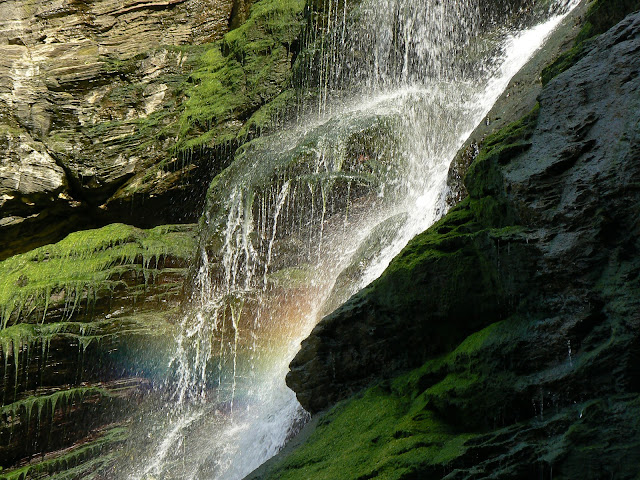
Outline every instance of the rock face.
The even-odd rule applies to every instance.
[[[323,392],[343,396],[346,391],[341,385],[360,385],[381,373],[395,371],[453,345],[480,326],[517,314],[543,317],[552,313],[584,311],[587,318],[609,308],[604,289],[614,263],[623,264],[635,247],[637,192],[634,184],[637,126],[637,104],[634,50],[637,25],[630,19],[599,40],[597,48],[584,60],[548,85],[539,98],[540,106],[518,123],[509,126],[486,141],[485,147],[472,166],[465,182],[471,196],[431,229],[411,242],[382,277],[320,323],[292,364],[289,383],[298,393],[303,404],[315,412],[333,402]],[[612,67],[606,59],[609,54],[618,59]],[[625,301],[635,302],[631,290]]]
[[[0,166],[0,234],[3,238],[22,237],[21,241],[3,242],[0,258],[61,238],[74,229],[101,225],[114,218],[150,226],[182,219],[186,213],[177,206],[169,208],[168,191],[174,197],[188,182],[190,168],[179,166],[177,153],[172,148],[177,138],[170,126],[177,123],[183,93],[179,92],[203,51],[197,44],[219,40],[227,30],[233,7],[231,0],[96,1],[84,2],[58,0],[53,2],[6,1],[0,5],[0,141],[2,147]],[[125,182],[137,180],[135,191],[108,201]],[[139,205],[144,198],[155,213],[142,212]],[[131,203],[137,192],[137,214],[132,214]],[[192,213],[187,221],[197,218]]]
[[[176,319],[180,314],[189,267],[197,249],[195,221],[200,216],[210,180],[230,162],[237,147],[266,129],[291,97],[291,68],[303,27],[304,0],[263,0],[256,6],[249,0],[114,0],[1,2],[0,16],[0,359],[0,479],[100,476],[115,463],[113,449],[128,440],[126,426],[136,414],[139,402],[152,402],[159,394],[152,388],[154,379],[165,378]]]
[[[262,478],[368,478],[388,475],[392,478],[422,478],[429,475],[451,478],[636,478],[639,458],[637,426],[640,392],[640,264],[639,259],[640,207],[640,128],[640,14],[633,14],[591,43],[580,61],[550,81],[539,96],[539,105],[531,113],[487,138],[465,179],[469,196],[426,232],[413,239],[382,276],[316,326],[292,364],[287,380],[305,408],[314,413],[329,407],[374,381],[423,364],[419,369],[344,401],[322,418],[307,442]],[[337,433],[351,427],[347,446]]]

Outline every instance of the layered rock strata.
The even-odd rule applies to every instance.
[[[60,0],[52,2],[7,1],[0,5],[0,141],[2,148],[0,163],[0,233],[4,239],[0,258],[60,239],[72,230],[106,224],[109,211],[105,203],[126,182],[138,176],[137,214],[131,214],[131,201],[127,202],[126,215],[119,211],[121,221],[133,217],[138,225],[152,225],[178,220],[183,214],[177,204],[173,215],[165,199],[151,217],[140,212],[142,199],[160,205],[155,198],[169,191],[180,192],[189,169],[182,170],[171,147],[175,140],[169,132],[162,134],[161,130],[177,120],[181,95],[179,91],[203,51],[190,46],[218,40],[227,30],[232,7],[232,1],[216,0],[121,1],[105,0],[82,2]],[[143,180],[141,174],[157,164],[164,164]]]
[[[72,231],[122,220],[145,228],[165,223],[194,221],[200,213],[209,180],[225,165],[239,143],[234,137],[254,113],[285,90],[294,53],[291,47],[301,30],[302,1],[264,2],[249,15],[251,3],[221,0],[111,1],[77,2],[62,0],[54,2],[4,2],[0,7],[0,140],[3,150],[0,166],[0,230],[4,238],[0,259],[57,240]],[[255,130],[269,123],[271,112],[261,112],[251,124]],[[237,26],[234,35],[222,40],[230,25]]]
[[[166,367],[166,360],[172,347],[167,341],[180,310],[184,284],[195,249],[195,229],[193,225],[162,226],[146,231],[120,224],[114,224],[100,229],[74,233],[57,244],[45,246],[0,262],[0,315],[2,322],[0,333],[0,448],[1,468],[21,467],[0,478],[20,478],[20,472],[32,479],[71,469],[121,443],[126,437],[125,432],[109,435],[115,424],[130,416],[153,382]],[[67,449],[75,444],[77,448],[54,455],[49,452]],[[99,442],[100,448],[90,448],[91,442]]]

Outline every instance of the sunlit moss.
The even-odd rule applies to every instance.
[[[70,318],[83,301],[88,304],[120,287],[128,287],[122,275],[139,267],[146,280],[166,257],[180,259],[184,267],[195,251],[195,240],[192,226],[161,226],[147,231],[123,224],[113,224],[99,229],[75,232],[56,244],[44,246],[24,254],[14,256],[0,263],[0,317],[3,328],[18,322],[38,323],[46,320],[47,311],[55,305],[64,309],[66,318]]]
[[[267,478],[290,479],[308,478],[333,480],[363,478],[377,478],[394,479],[407,478],[430,471],[438,472],[465,451],[465,442],[476,435],[457,431],[442,421],[428,409],[428,403],[418,390],[412,388],[409,374],[396,379],[390,384],[384,384],[371,388],[359,396],[339,404],[322,417],[316,429],[304,445],[295,451],[281,464],[269,473]]]
[[[268,125],[274,116],[289,103],[290,95],[283,93],[289,85],[291,75],[292,47],[303,26],[304,0],[261,0],[252,5],[247,22],[226,34],[223,40],[212,45],[201,57],[201,65],[190,75],[194,85],[187,90],[187,99],[180,123],[180,132],[183,139],[183,148],[193,148],[199,145],[219,145],[233,141],[240,135],[245,136]],[[278,102],[266,107],[270,102],[279,98]]]

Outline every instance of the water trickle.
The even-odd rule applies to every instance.
[[[563,1],[526,3],[532,8],[511,12],[483,10],[484,1],[446,2],[431,0],[364,0],[353,5],[346,0],[325,0],[323,8],[313,14],[313,27],[307,35],[307,50],[301,54],[302,84],[317,93],[310,105],[301,105],[296,125],[243,145],[230,166],[213,181],[205,214],[198,273],[191,302],[181,323],[166,389],[172,392],[167,402],[148,417],[146,447],[139,449],[143,459],[129,471],[132,479],[240,479],[277,452],[307,416],[283,381],[291,359],[329,304],[334,307],[381,274],[391,260],[412,237],[426,228],[445,212],[446,177],[450,161],[475,125],[480,122],[510,79],[559,21],[559,15],[573,5]]]

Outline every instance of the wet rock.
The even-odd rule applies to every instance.
[[[118,219],[144,226],[166,223],[195,221],[197,214],[180,208],[181,202],[171,204],[171,198],[194,185],[192,169],[178,163],[177,154],[173,149],[183,93],[179,92],[204,50],[201,44],[217,40],[227,31],[232,1],[203,2],[198,0],[73,2],[60,0],[55,2],[4,1],[0,7],[0,124],[3,146],[0,158],[0,235],[8,239],[20,237],[22,241],[1,242],[0,259],[59,239],[73,230],[104,225]],[[137,180],[139,189],[108,202],[117,190],[130,180]],[[179,177],[157,184],[157,175]],[[207,189],[205,181],[199,190]]]
[[[59,449],[72,445],[87,436],[90,432],[124,417],[122,410],[136,403],[148,387],[148,381],[141,379],[128,379],[124,381],[115,381],[96,384],[85,384],[71,388],[41,389],[31,392],[29,396],[23,395],[14,402],[0,407],[0,430],[2,462],[3,467],[19,464],[21,460],[37,457],[46,452]]]
[[[170,340],[184,294],[183,288],[196,247],[195,229],[193,225],[160,226],[147,231],[121,224],[115,224],[99,229],[73,233],[59,243],[42,247],[0,262],[0,315],[2,319],[0,333],[0,436],[2,440],[2,468],[19,467],[33,456],[68,447],[79,441],[90,442],[98,430],[130,413],[145,394],[153,378],[163,375],[172,346]],[[42,461],[40,466],[20,467],[33,470],[34,476],[46,462],[44,473],[58,472],[74,466],[69,464]],[[100,453],[100,449],[88,450],[76,462],[91,460]]]
[[[543,72],[572,46],[583,27],[587,6],[587,2],[580,2],[565,18],[545,42],[541,49],[537,51],[522,69],[513,77],[504,91],[484,119],[469,136],[451,163],[447,180],[448,189],[447,202],[450,206],[454,206],[468,195],[463,181],[469,167],[478,154],[485,138],[503,128],[514,120],[525,115],[534,108],[543,85],[542,78]]]
[[[383,185],[391,183],[405,165],[395,158],[399,143],[394,126],[394,114],[382,115],[360,112],[340,118],[332,118],[313,126],[261,137],[245,144],[238,151],[231,165],[214,178],[209,189],[205,214],[202,245],[207,249],[209,261],[220,264],[233,248],[243,244],[248,248],[241,254],[234,253],[234,261],[247,266],[254,285],[262,282],[263,276],[285,269],[334,264],[334,260],[323,248],[323,239],[331,235],[343,235],[350,221],[359,218],[365,204],[377,201],[380,209],[384,209],[387,198],[393,195],[383,191]],[[219,268],[212,273],[220,276],[223,272]],[[249,230],[246,225],[257,225]]]
[[[376,378],[419,364],[424,359],[446,351],[470,333],[498,320],[507,319],[516,337],[523,320],[529,332],[501,347],[511,367],[500,364],[507,375],[512,367],[518,377],[494,403],[491,395],[484,396],[489,384],[468,384],[475,400],[465,399],[460,382],[454,380],[443,404],[434,396],[434,408],[447,418],[471,422],[511,421],[530,414],[534,391],[545,392],[543,404],[565,404],[582,398],[585,391],[595,396],[627,391],[636,385],[637,371],[632,365],[637,351],[634,329],[638,319],[637,264],[636,259],[639,199],[636,180],[640,172],[636,166],[638,83],[636,78],[639,16],[631,16],[597,40],[591,53],[546,86],[540,97],[540,107],[524,119],[488,138],[465,180],[470,197],[429,230],[412,241],[392,263],[383,276],[318,324],[293,362],[287,380],[305,407],[316,412],[347,396]],[[615,382],[605,373],[594,385],[593,376],[606,371],[615,371]],[[496,374],[494,388],[505,390],[505,384]],[[577,368],[581,354],[588,371]],[[570,360],[576,368],[562,367]]]
[[[376,257],[380,255],[384,248],[397,233],[397,229],[406,221],[407,215],[402,213],[390,217],[376,226],[352,256],[349,264],[339,275],[336,280],[328,299],[323,303],[323,313],[327,314],[332,312],[351,296],[358,291],[359,284],[367,268],[372,264]]]

